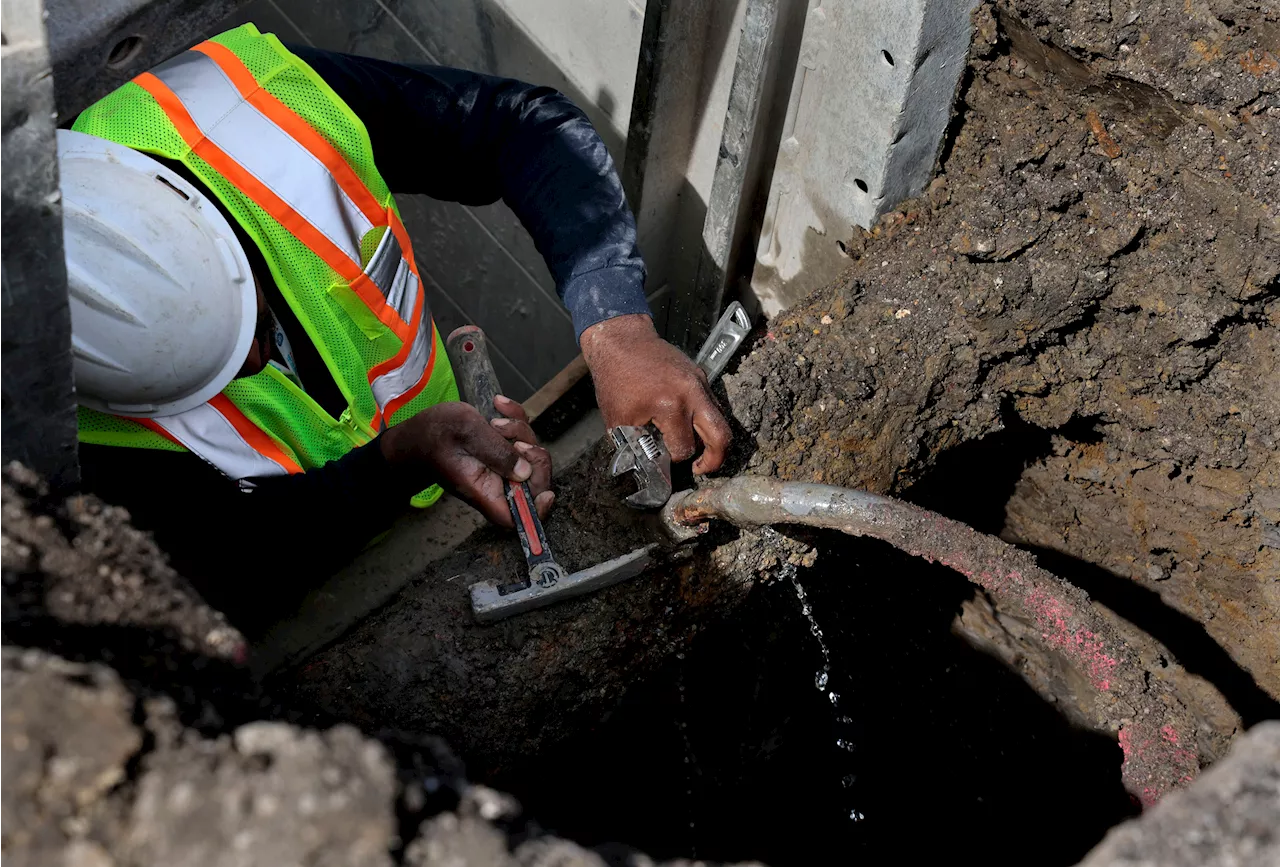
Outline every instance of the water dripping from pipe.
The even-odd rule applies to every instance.
[[[812,604],[798,574],[797,566],[789,561],[781,564],[777,576],[788,579],[797,594],[801,612],[808,622],[810,631],[817,641],[822,657],[822,667],[814,673],[814,687],[828,699],[834,711],[840,708],[841,695],[830,687],[833,668],[831,653],[823,632],[817,621]],[[856,750],[856,743],[844,737],[836,737],[835,747],[850,754]],[[849,789],[856,781],[856,774],[845,774],[841,780],[842,788]],[[761,529],[764,536],[779,542],[782,537],[769,526]],[[863,812],[855,808],[849,811],[850,821],[861,822],[866,818]],[[835,719],[838,724],[845,726],[852,725],[853,719],[847,714],[839,714]]]

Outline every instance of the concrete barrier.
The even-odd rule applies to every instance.
[[[922,190],[932,176],[971,41],[970,13],[976,0],[820,0],[809,11],[760,237],[751,287],[766,314],[772,315],[835,277],[846,262],[838,245],[855,224],[868,229],[883,213]]]

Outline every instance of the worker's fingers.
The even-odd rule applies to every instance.
[[[693,466],[693,471],[698,474],[710,473],[719,469],[723,463],[725,455],[732,438],[732,431],[727,421],[714,402],[709,397],[703,404],[695,409],[693,414],[692,425],[703,444],[703,452]]]
[[[514,419],[528,424],[530,420],[522,404],[512,399],[502,395],[497,395],[494,400],[494,406],[500,413],[508,418]]]
[[[467,428],[458,439],[456,450],[441,469],[447,485],[459,496],[483,514],[491,522],[502,527],[512,527],[512,522],[503,484],[504,479],[515,482],[524,481],[532,475],[532,465],[516,451],[513,444],[480,418],[480,423]]]
[[[502,434],[505,439],[519,441],[533,445],[538,445],[537,437],[530,425],[526,422],[518,420],[505,418],[493,419],[491,425]]]
[[[479,512],[492,524],[506,528],[514,527],[509,507],[501,481],[492,472],[484,471],[484,478],[454,485],[452,492]]]
[[[513,445],[523,458],[528,461],[532,469],[528,481],[535,498],[550,489],[552,470],[552,463],[550,454],[547,450],[524,441],[516,441]]]
[[[654,423],[662,433],[664,441],[673,460],[677,462],[689,459],[694,453],[696,446],[692,421],[692,414],[686,403],[678,402],[665,411],[654,416]]]
[[[546,519],[555,501],[555,494],[551,491],[545,491],[535,497],[535,507],[540,518]]]

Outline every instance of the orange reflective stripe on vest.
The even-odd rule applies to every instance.
[[[241,191],[336,272],[384,326],[402,342],[396,355],[366,371],[377,409],[370,426],[378,430],[428,384],[435,364],[436,337],[407,234],[394,209],[379,202],[338,150],[289,107],[262,88],[234,52],[216,42],[205,42],[136,77],[135,82],[151,94],[191,150]],[[215,444],[216,459],[164,426],[173,437],[221,468],[223,458],[243,470],[253,468],[292,472],[271,455],[255,450],[256,459],[229,459],[231,455],[262,444],[233,424],[238,440]],[[226,436],[229,427],[206,416],[191,423],[177,422],[173,425],[202,442],[217,431]],[[367,265],[361,263],[361,242],[371,230],[387,227]],[[237,412],[240,420],[274,448],[274,441]],[[245,474],[223,470],[232,478],[245,478]]]
[[[219,394],[205,404],[179,414],[153,419],[134,419],[147,427],[184,446],[232,479],[241,479],[303,472],[302,468],[269,436],[254,424],[224,395]]]

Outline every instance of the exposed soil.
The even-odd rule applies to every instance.
[[[32,475],[15,466],[6,469],[3,490],[4,639],[3,660],[3,751],[2,848],[5,864],[110,867],[316,864],[349,867],[380,865],[514,867],[552,864],[574,867],[653,867],[656,862],[627,847],[591,849],[545,833],[511,796],[468,782],[461,762],[437,737],[382,730],[374,740],[346,723],[309,729],[293,724],[298,714],[263,693],[234,662],[240,647],[238,634],[200,600],[145,535],[131,528],[124,512],[84,496],[65,503],[48,500]]]
[[[1073,727],[1089,718],[1040,635],[956,576],[863,542],[718,530],[695,549],[667,550],[646,578],[492,627],[471,623],[464,573],[515,574],[517,554],[507,533],[482,532],[339,642],[265,687],[248,680],[241,635],[194,594],[120,511],[85,498],[49,503],[31,477],[15,470],[4,486],[4,643],[4,672],[4,855],[19,864],[346,863],[651,864],[627,847],[591,850],[548,835],[509,797],[470,783],[440,734],[468,761],[472,778],[504,781],[557,829],[595,846],[619,838],[667,854],[811,862],[828,842],[850,851],[948,856],[979,828],[1009,825],[1007,859],[1023,863],[1048,814],[1074,817],[1054,827],[1053,863],[1070,863],[1135,806],[1119,785],[1120,754],[1148,746]],[[729,468],[901,494],[1040,552],[1042,563],[1104,603],[1147,673],[1197,714],[1187,754],[1211,763],[1243,728],[1280,710],[1280,152],[1280,13],[1266,0],[1169,3],[1010,1],[978,8],[976,44],[937,179],[925,195],[843,243],[851,265],[843,278],[776,320],[722,387],[739,433]],[[565,475],[548,533],[563,563],[577,569],[654,540],[653,529],[604,488],[605,446]],[[810,680],[820,664],[782,565],[797,567],[830,640],[838,708]]]
[[[1010,460],[1027,464],[1006,507],[1005,537],[1103,570],[1108,582],[1143,587],[1151,607],[1167,607],[1207,634],[1271,699],[1280,696],[1280,406],[1280,157],[1280,26],[1274,4],[1229,2],[1173,4],[1015,2],[978,10],[978,42],[940,174],[927,193],[844,245],[853,260],[845,278],[771,323],[768,340],[724,381],[743,436],[739,465],[761,473],[908,494],[947,451],[1017,425],[1043,435],[1041,452],[987,453],[993,478],[1008,474]],[[971,497],[984,500],[985,475],[977,467],[969,476]],[[958,493],[951,516],[969,520],[972,511]]]
[[[756,538],[721,534],[727,545],[657,553],[667,565],[652,568],[645,576],[573,601],[482,627],[471,616],[467,586],[479,577],[516,577],[525,567],[510,532],[489,529],[475,533],[457,553],[435,564],[391,603],[299,668],[278,678],[277,688],[300,707],[315,706],[328,715],[373,728],[384,727],[440,734],[464,754],[474,771],[485,773],[516,762],[565,737],[618,698],[640,673],[654,668],[745,595],[755,577],[789,556],[802,556],[784,545],[761,545]],[[557,505],[546,525],[552,550],[567,570],[585,568],[660,539],[655,519],[622,506],[619,491],[607,480],[613,446],[603,441],[581,464],[557,477]]]

